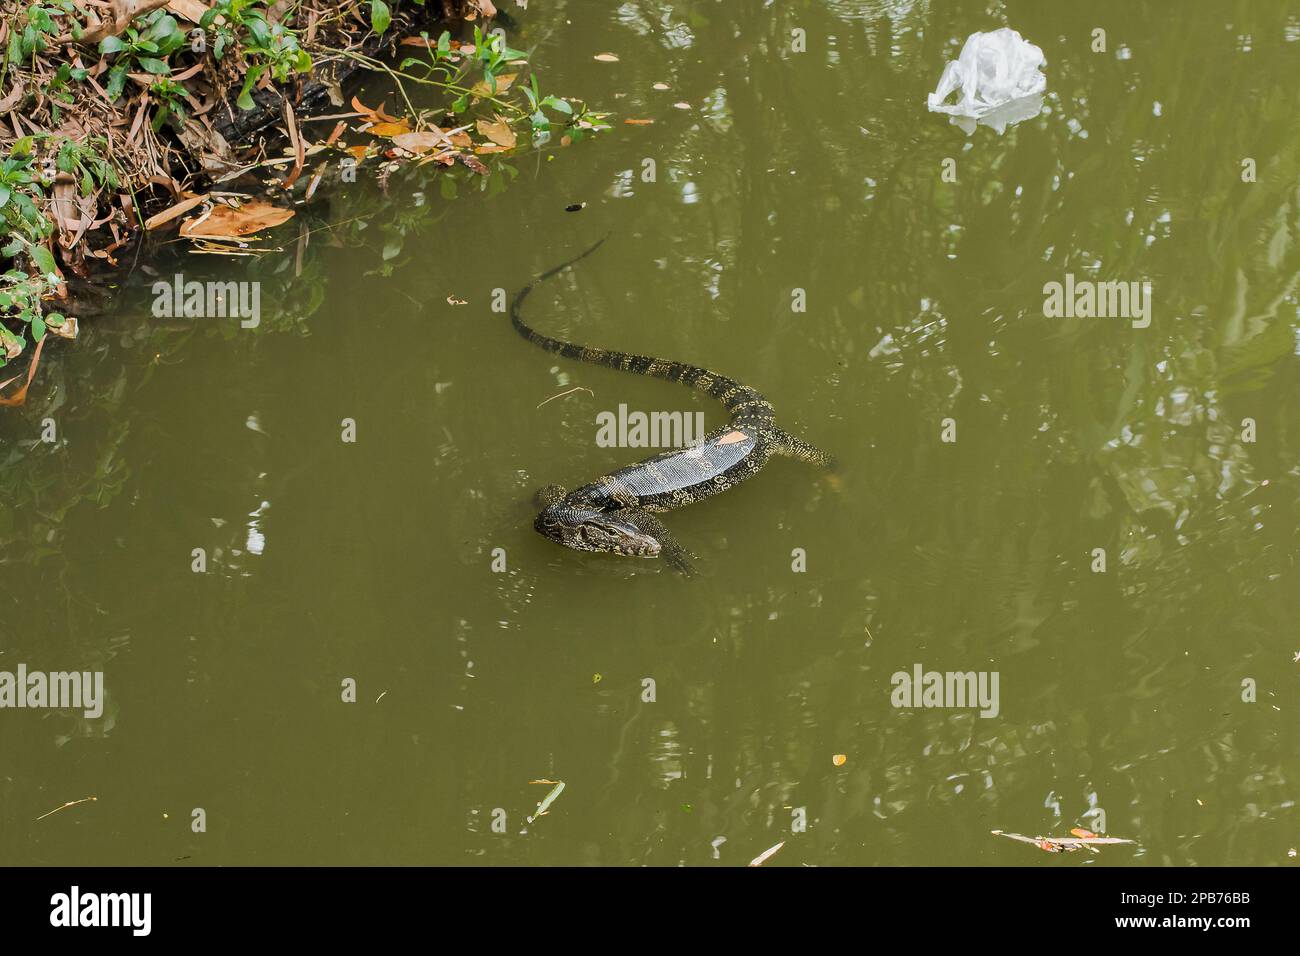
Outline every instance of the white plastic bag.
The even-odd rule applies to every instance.
[[[967,40],[957,60],[947,63],[935,91],[928,96],[929,111],[949,114],[951,122],[971,135],[978,124],[988,125],[1001,135],[1006,127],[1038,115],[1042,104],[1042,94],[1046,88],[1046,77],[1040,68],[1046,63],[1043,51],[1009,27],[986,33],[974,33]],[[955,91],[960,93],[955,105],[943,102]]]

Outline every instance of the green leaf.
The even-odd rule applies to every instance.
[[[52,254],[45,246],[37,245],[32,248],[32,255],[35,262],[42,274],[49,274],[57,272],[57,267]]]
[[[252,16],[245,22],[255,46],[267,47],[270,39],[270,30],[265,20],[258,16]]]
[[[150,57],[139,57],[137,62],[143,69],[152,74],[171,74],[171,68],[165,61]]]
[[[391,26],[391,15],[388,5],[381,0],[371,0],[371,26],[376,34],[381,35]]]
[[[180,31],[178,23],[170,14],[166,14],[156,22],[150,32],[168,51],[176,49],[184,41],[185,35]]]
[[[34,224],[47,222],[40,214],[31,198],[21,192],[12,194],[12,200],[22,216],[30,222]]]
[[[266,69],[266,65],[258,65],[248,70],[241,92],[236,102],[239,107],[244,110],[252,110],[256,105],[251,95],[251,91],[255,83]]]
[[[120,97],[122,93],[126,79],[126,67],[120,65],[112,68],[109,73],[109,78],[105,88],[106,95],[110,101],[114,101]]]
[[[31,323],[33,339],[33,341],[38,343],[44,338],[46,331],[46,325],[44,319],[38,314],[33,316]]]
[[[99,52],[104,55],[116,53],[120,52],[126,48],[124,41],[118,36],[109,36],[100,41]]]

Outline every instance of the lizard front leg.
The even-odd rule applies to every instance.
[[[619,514],[631,522],[641,531],[654,537],[661,545],[660,555],[669,566],[686,577],[693,577],[696,572],[690,559],[697,557],[682,546],[655,515],[641,508],[633,507],[619,510]]]

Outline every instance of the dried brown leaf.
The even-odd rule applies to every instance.
[[[208,5],[197,0],[168,0],[167,7],[171,12],[192,23],[198,24],[208,9]]]
[[[479,160],[471,154],[465,153],[458,153],[454,155],[461,163],[476,173],[483,175],[487,175],[489,171],[487,167]]]
[[[392,140],[395,145],[414,153],[423,152],[439,148],[450,141],[442,130],[436,129],[402,133],[394,136]]]
[[[498,145],[507,149],[514,148],[517,141],[516,134],[507,121],[498,114],[493,121],[479,119],[476,124],[479,132]]]
[[[396,122],[384,121],[380,121],[369,127],[366,131],[375,136],[391,138],[411,131],[410,126],[403,121]]]
[[[518,74],[515,73],[511,74],[504,74],[496,76],[496,93],[500,93],[508,89],[516,78]],[[484,97],[495,95],[492,90],[489,84],[486,80],[480,80],[471,89],[471,93],[477,96]]]
[[[236,208],[224,204],[214,207],[210,215],[192,220],[187,220],[181,225],[180,235],[189,238],[214,237],[243,237],[282,224],[295,215],[294,210],[274,206],[259,200],[251,200]]]

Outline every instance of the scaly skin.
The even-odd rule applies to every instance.
[[[572,549],[646,557],[663,556],[672,567],[688,575],[692,572],[688,553],[653,514],[676,509],[718,494],[757,474],[773,455],[783,455],[828,468],[834,461],[815,447],[775,427],[773,406],[757,391],[730,378],[701,367],[656,358],[583,346],[543,335],[526,324],[521,317],[522,303],[537,284],[584,258],[605,242],[601,240],[580,255],[538,276],[515,295],[511,309],[512,324],[523,337],[546,350],[568,358],[684,383],[719,400],[731,415],[729,424],[713,431],[692,447],[665,452],[619,469],[568,493],[560,486],[549,486],[540,493],[545,506],[534,521],[537,532]]]

